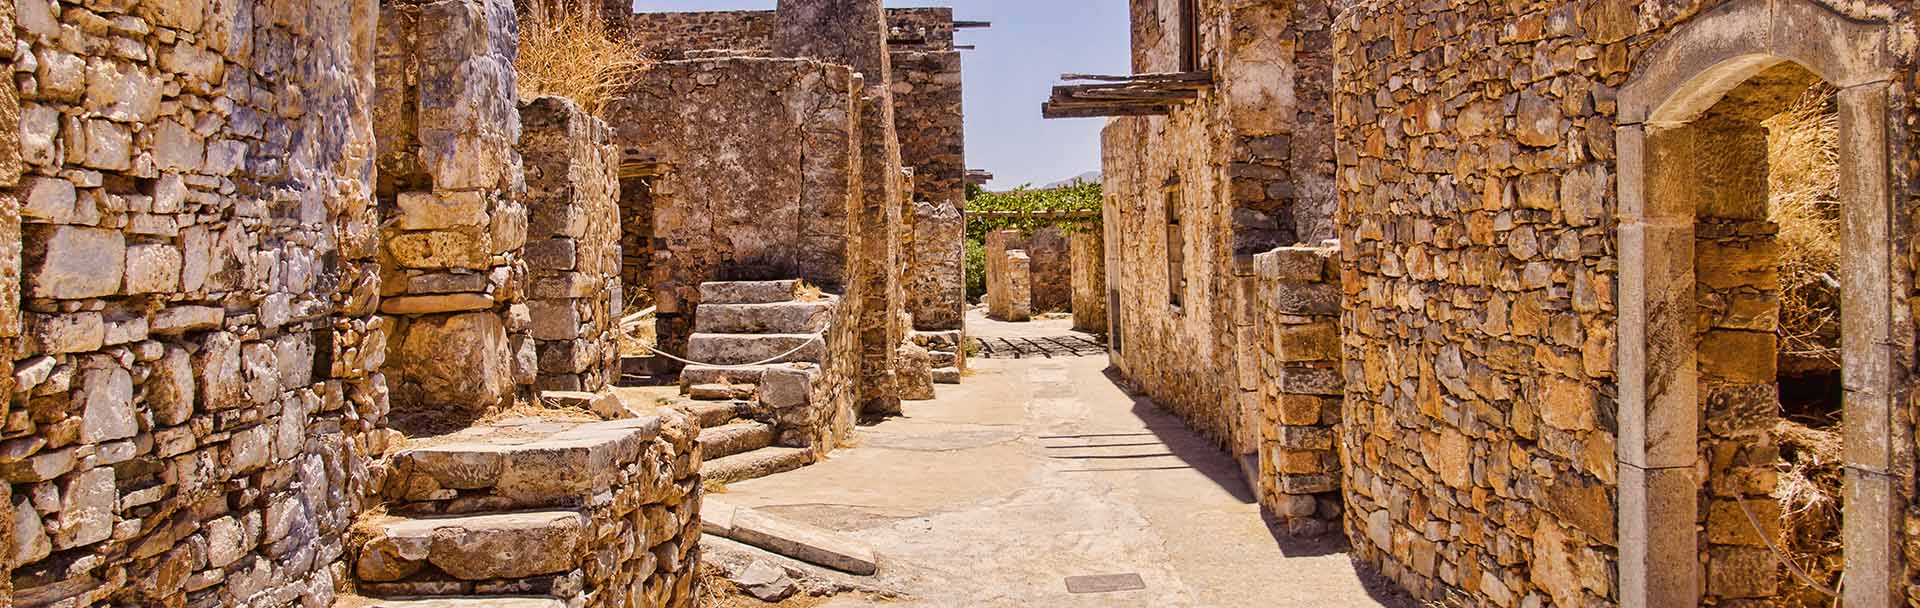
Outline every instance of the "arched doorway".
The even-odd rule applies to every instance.
[[[1763,239],[1741,239],[1753,219],[1754,168],[1765,209],[1765,147],[1753,167],[1749,134],[1741,132],[1765,86],[1813,77],[1837,88],[1841,270],[1841,367],[1844,371],[1843,417],[1845,605],[1892,606],[1902,574],[1895,549],[1896,495],[1892,474],[1895,400],[1904,383],[1894,363],[1900,336],[1895,294],[1908,293],[1907,279],[1893,272],[1891,167],[1888,134],[1892,69],[1886,25],[1854,20],[1808,0],[1745,0],[1726,3],[1678,29],[1638,59],[1639,68],[1619,95],[1618,151],[1619,329],[1619,577],[1623,606],[1694,606],[1706,595],[1730,592],[1715,580],[1720,538],[1698,534],[1701,515],[1740,504],[1755,488],[1717,488],[1710,483],[1742,463],[1740,438],[1703,420],[1703,405],[1740,386],[1773,386],[1771,361],[1762,371],[1730,364],[1717,350],[1773,350],[1772,336],[1702,320],[1702,294],[1717,288],[1764,293],[1765,264],[1743,264],[1727,245],[1767,247]],[[1732,466],[1703,456],[1722,447]]]

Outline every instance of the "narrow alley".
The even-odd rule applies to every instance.
[[[1106,355],[1066,358],[974,359],[967,380],[931,401],[910,403],[904,416],[857,429],[849,447],[808,468],[733,484],[707,497],[705,512],[734,505],[837,531],[873,547],[882,568],[866,585],[907,596],[887,601],[845,593],[826,606],[1348,606],[1405,605],[1358,574],[1339,536],[1294,540],[1271,532],[1233,459],[1146,399],[1129,395],[1109,375]],[[975,311],[967,321],[976,338],[1073,336],[1067,321],[996,322]],[[1135,573],[1139,588],[1074,594],[1069,589],[1133,588]],[[710,547],[731,542],[708,536]]]

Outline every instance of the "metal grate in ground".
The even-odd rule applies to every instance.
[[[974,357],[1001,359],[1065,358],[1103,355],[1107,353],[1106,345],[1086,335],[1059,335],[1051,336],[989,337],[972,339],[977,348]]]

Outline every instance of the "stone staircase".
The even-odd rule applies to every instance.
[[[912,342],[928,350],[931,364],[933,382],[941,384],[959,384],[965,367],[964,347],[965,339],[962,330],[926,331],[915,331],[910,337]]]
[[[399,451],[383,464],[387,514],[363,518],[351,543],[357,595],[340,599],[341,607],[435,608],[441,606],[516,608],[691,605],[698,537],[699,454],[693,449],[700,427],[678,411],[664,409],[657,413],[608,422],[519,418],[467,429]]]
[[[805,430],[813,387],[827,354],[827,332],[833,324],[838,298],[830,295],[806,296],[799,280],[711,282],[700,285],[702,300],[695,313],[695,332],[688,341],[688,358],[718,366],[692,365],[681,371],[681,389],[691,403],[683,403],[703,427],[700,435],[704,479],[727,483],[793,470],[811,463],[819,456]]]

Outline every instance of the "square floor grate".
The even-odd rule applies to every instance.
[[[1146,589],[1146,585],[1140,575],[1136,573],[1072,576],[1065,578],[1066,589],[1071,593],[1078,594],[1106,593]]]

